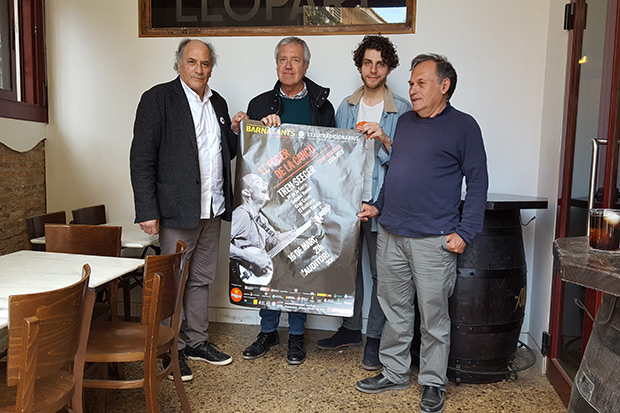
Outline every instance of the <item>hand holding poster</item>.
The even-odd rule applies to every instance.
[[[235,204],[231,227],[230,266],[230,301],[239,305],[329,315],[352,316],[359,229],[360,222],[356,215],[361,205],[361,186],[365,139],[359,131],[331,128],[286,124],[273,129],[255,121],[243,121],[236,167]]]

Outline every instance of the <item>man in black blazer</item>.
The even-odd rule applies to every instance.
[[[230,161],[236,155],[240,116],[236,115],[231,122],[226,101],[207,84],[216,61],[216,55],[211,44],[198,40],[186,39],[180,42],[176,55],[175,70],[180,74],[175,80],[155,86],[143,94],[137,110],[130,156],[131,177],[134,194],[136,221],[144,232],[159,235],[162,255],[175,252],[177,240],[182,240],[188,245],[189,271],[183,306],[185,319],[179,339],[179,359],[183,380],[188,381],[193,378],[191,370],[185,362],[185,356],[217,365],[228,365],[233,359],[208,340],[208,291],[217,271],[221,220],[230,221],[232,214],[232,191]]]

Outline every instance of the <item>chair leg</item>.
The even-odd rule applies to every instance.
[[[80,389],[77,388],[77,386],[71,401],[71,408],[74,413],[82,413],[83,411],[83,394],[84,390],[80,384]],[[82,380],[82,378],[79,379]]]
[[[119,283],[118,279],[114,279],[108,283],[109,287],[109,297],[111,313],[111,321],[118,321],[118,287]]]
[[[183,381],[182,383],[180,368],[178,360],[178,354],[177,349],[175,344],[171,350],[171,358],[172,370],[174,381],[178,396],[182,405],[183,411],[186,413],[190,413],[191,409],[186,392],[185,391]]]
[[[107,394],[106,389],[98,389],[97,393],[98,395],[97,399],[98,401],[98,411],[101,413],[105,413],[107,410],[107,402],[106,398]],[[100,363],[98,367],[99,367],[99,375],[103,380],[108,378],[108,363]]]
[[[156,356],[147,357],[144,361],[144,388],[146,401],[147,413],[159,413],[159,407],[157,387],[157,371]]]
[[[131,321],[131,277],[127,277],[127,278],[123,280],[123,286],[122,284],[123,294],[124,316],[124,318],[127,322]]]

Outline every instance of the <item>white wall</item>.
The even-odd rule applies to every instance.
[[[516,2],[489,0],[417,0],[416,34],[391,35],[401,58],[401,65],[390,75],[388,83],[399,94],[407,97],[408,63],[416,54],[429,51],[448,55],[459,73],[458,87],[452,101],[455,107],[470,113],[477,119],[482,129],[487,150],[491,192],[548,197],[551,206],[545,211],[523,211],[523,221],[538,217],[524,231],[528,268],[528,293],[527,316],[523,329],[540,345],[540,332],[548,328],[551,276],[551,243],[553,239],[557,190],[567,36],[562,29],[563,0],[523,0]],[[133,206],[128,165],[128,155],[136,106],[142,92],[153,85],[173,79],[173,53],[179,38],[137,38],[138,2],[123,0],[66,0],[47,2],[47,31],[50,121],[47,130],[48,208],[66,210],[99,202],[107,204],[109,220],[133,220]],[[211,39],[220,57],[209,85],[227,98],[231,113],[245,109],[250,98],[272,87],[275,80],[273,48],[280,37],[216,37]],[[362,36],[346,36],[305,36],[313,53],[308,76],[320,84],[331,87],[331,101],[335,106],[360,83],[350,54]],[[235,310],[228,303],[226,286],[227,268],[222,265],[214,291],[212,314],[216,319],[240,322],[257,322],[255,312]],[[310,326],[334,327],[334,320],[313,319]],[[227,251],[220,256],[224,265]],[[8,121],[0,120],[3,130]]]

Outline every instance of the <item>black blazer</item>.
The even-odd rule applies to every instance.
[[[179,229],[191,229],[196,227],[200,219],[201,205],[201,183],[197,144],[194,125],[188,101],[179,78],[173,81],[155,86],[143,94],[137,109],[130,155],[131,178],[134,195],[136,223],[158,219],[163,226]],[[221,146],[222,150],[225,209],[222,219],[230,221],[232,214],[232,188],[230,160],[237,154],[237,136],[231,131],[231,122],[226,101],[214,90],[211,99],[221,129]]]

